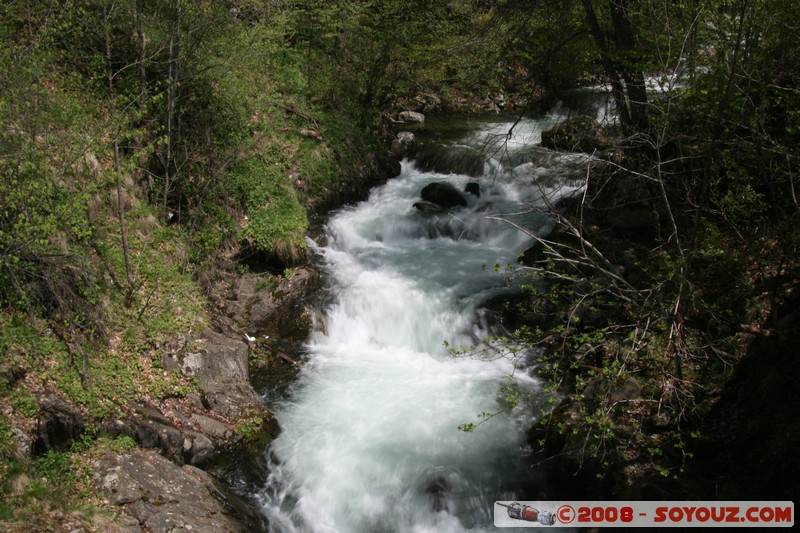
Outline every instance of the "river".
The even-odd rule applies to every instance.
[[[466,149],[481,153],[486,161],[481,177],[421,172],[413,161],[403,161],[401,175],[372,191],[368,199],[331,214],[324,245],[310,242],[326,276],[328,303],[306,345],[306,367],[285,399],[272,406],[282,431],[268,451],[269,473],[255,496],[275,532],[449,532],[494,530],[492,513],[494,500],[543,499],[548,489],[526,458],[526,431],[534,421],[535,404],[545,401],[541,382],[529,372],[530,351],[513,356],[493,351],[481,353],[484,338],[495,332],[485,319],[480,306],[497,295],[515,290],[518,280],[505,268],[533,243],[533,235],[546,235],[553,226],[545,205],[580,189],[587,156],[552,153],[537,147],[541,130],[573,111],[563,105],[548,114],[519,120],[509,116],[480,117],[451,129],[451,120],[426,128],[441,150]],[[425,214],[413,208],[425,184],[446,181],[463,190],[469,181],[479,182],[480,196],[464,193],[469,205],[449,213]],[[531,396],[514,410],[504,410],[500,388],[510,375],[515,389]],[[479,413],[499,413],[469,433],[458,429],[461,424],[480,422]],[[467,355],[454,356],[446,346],[467,348]]]

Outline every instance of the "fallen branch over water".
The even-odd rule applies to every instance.
[[[290,364],[294,366],[304,366],[304,363],[297,361],[296,360],[281,352],[277,352],[277,356],[281,359]]]

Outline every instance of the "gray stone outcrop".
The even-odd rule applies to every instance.
[[[92,461],[92,480],[97,490],[104,495],[108,503],[118,508],[121,514],[120,524],[126,524],[127,531],[170,532],[226,532],[265,531],[266,527],[255,513],[247,511],[244,502],[231,494],[207,473],[191,465],[179,466],[152,450],[135,450],[122,454],[108,453]]]

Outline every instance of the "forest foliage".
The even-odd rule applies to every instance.
[[[797,195],[798,26],[800,19],[787,2],[733,1],[729,2],[591,1],[566,3],[560,30],[580,41],[595,65],[583,75],[607,83],[616,103],[621,141],[617,155],[594,165],[584,199],[561,219],[563,235],[544,244],[544,259],[535,270],[550,281],[546,291],[533,291],[521,307],[517,340],[548,348],[541,369],[551,377],[553,390],[566,395],[560,407],[550,415],[539,442],[548,457],[561,455],[563,463],[585,472],[572,490],[587,497],[597,490],[616,494],[659,478],[691,481],[671,489],[695,496],[721,490],[730,495],[789,497],[796,494],[797,461],[780,468],[772,459],[790,453],[775,435],[790,431],[797,413],[793,383],[798,367],[787,354],[796,351],[799,205]],[[653,222],[638,230],[619,228],[610,232],[607,212],[624,199],[610,197],[608,190],[622,192],[621,183],[629,190],[627,203],[643,208]],[[763,396],[766,381],[786,399],[768,408],[777,433],[761,436],[764,426],[729,412],[750,411],[749,397],[755,389]],[[720,489],[717,471],[735,466],[741,472]],[[704,470],[691,460],[697,452],[715,467]],[[726,441],[746,439],[751,445],[729,451]]]

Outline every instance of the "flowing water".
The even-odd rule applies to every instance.
[[[481,178],[420,172],[412,162],[404,160],[400,176],[373,190],[368,200],[334,213],[328,223],[326,245],[312,244],[327,275],[329,302],[307,345],[307,363],[294,389],[274,410],[282,431],[269,449],[269,474],[257,496],[273,530],[326,532],[493,531],[492,509],[494,500],[537,499],[547,491],[525,460],[525,433],[534,421],[531,402],[495,416],[470,433],[458,430],[460,424],[479,421],[479,413],[502,411],[501,384],[512,374],[516,388],[533,393],[532,402],[542,402],[541,384],[525,366],[525,354],[516,361],[509,357],[453,356],[445,346],[481,348],[491,328],[481,319],[480,305],[496,295],[514,290],[515,280],[505,267],[534,242],[531,234],[544,235],[554,226],[544,206],[579,189],[587,158],[579,155],[557,154],[536,148],[541,130],[564,114],[563,108],[544,117],[520,120],[494,116],[438,138],[442,150],[465,146],[487,157]],[[469,204],[450,213],[426,214],[412,208],[425,184],[445,180],[462,190],[470,180],[480,183],[480,197],[466,194]]]

